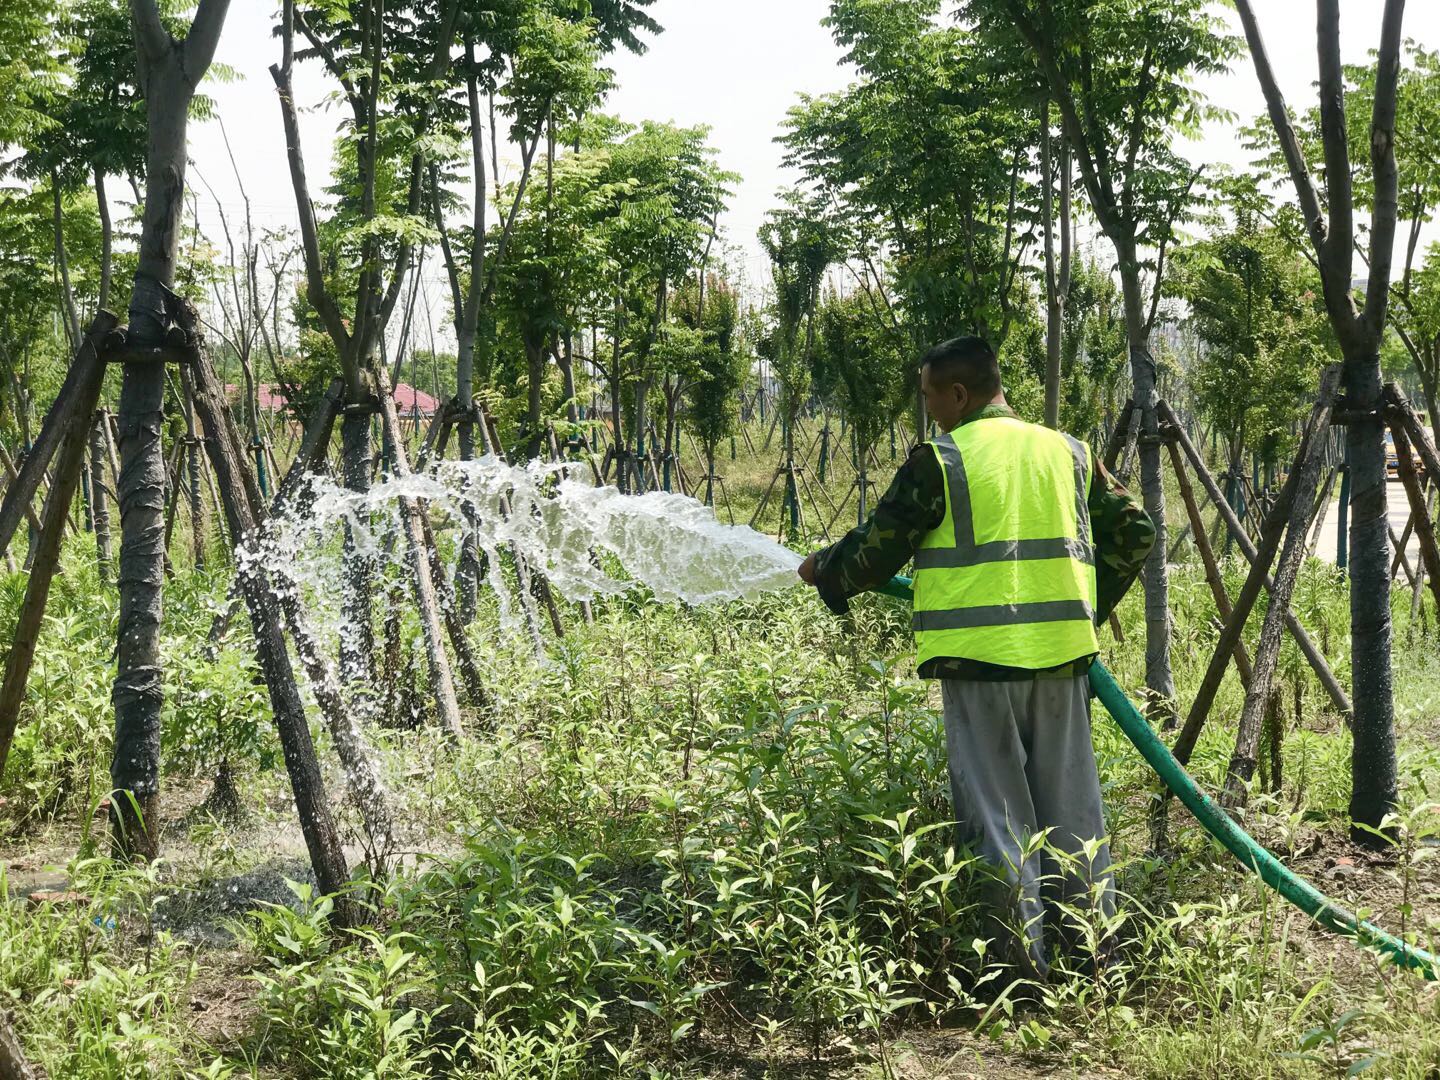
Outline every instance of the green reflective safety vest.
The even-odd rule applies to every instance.
[[[968,423],[929,443],[945,475],[946,509],[944,520],[924,538],[915,558],[913,625],[920,665],[935,657],[965,658],[1022,669],[1048,668],[1099,652],[1093,617],[1096,601],[1095,557],[1088,510],[1088,493],[1093,470],[1090,448],[1071,436],[1010,417],[988,417]]]

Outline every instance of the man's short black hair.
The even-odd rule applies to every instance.
[[[982,399],[992,398],[1001,391],[1001,377],[997,358],[992,348],[982,337],[963,336],[948,340],[929,349],[921,359],[921,367],[929,367],[931,383],[943,385],[962,384],[972,396]]]

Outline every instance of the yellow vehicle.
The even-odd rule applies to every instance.
[[[1386,459],[1386,474],[1389,479],[1399,479],[1398,457],[1394,444],[1393,434],[1387,429],[1384,434],[1384,443]],[[1412,445],[1410,449],[1416,475],[1423,476],[1425,471],[1423,461],[1417,449]],[[1425,428],[1425,433],[1431,440],[1433,445],[1433,434],[1429,428]]]

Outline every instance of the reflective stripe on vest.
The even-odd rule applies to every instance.
[[[926,537],[916,555],[914,627],[920,663],[937,656],[961,657],[1021,668],[1050,667],[1099,651],[1092,620],[1095,601],[1094,553],[1088,510],[1088,490],[1092,470],[1089,448],[1069,436],[1006,416],[975,421],[931,442],[946,478],[947,507],[944,521]],[[967,446],[982,474],[967,475]],[[982,527],[977,538],[977,513]]]

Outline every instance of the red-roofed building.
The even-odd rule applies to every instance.
[[[415,416],[431,417],[438,411],[439,403],[434,397],[405,383],[400,383],[395,387],[394,397],[398,414],[402,419]],[[277,385],[262,383],[257,386],[257,397],[259,409],[264,412],[277,413],[284,411],[288,401]],[[233,403],[240,404],[243,397],[243,389],[235,384],[226,384],[226,397]]]
[[[428,417],[435,415],[439,408],[439,402],[432,396],[405,383],[401,382],[395,386],[394,396],[398,414],[402,417],[418,415]]]

